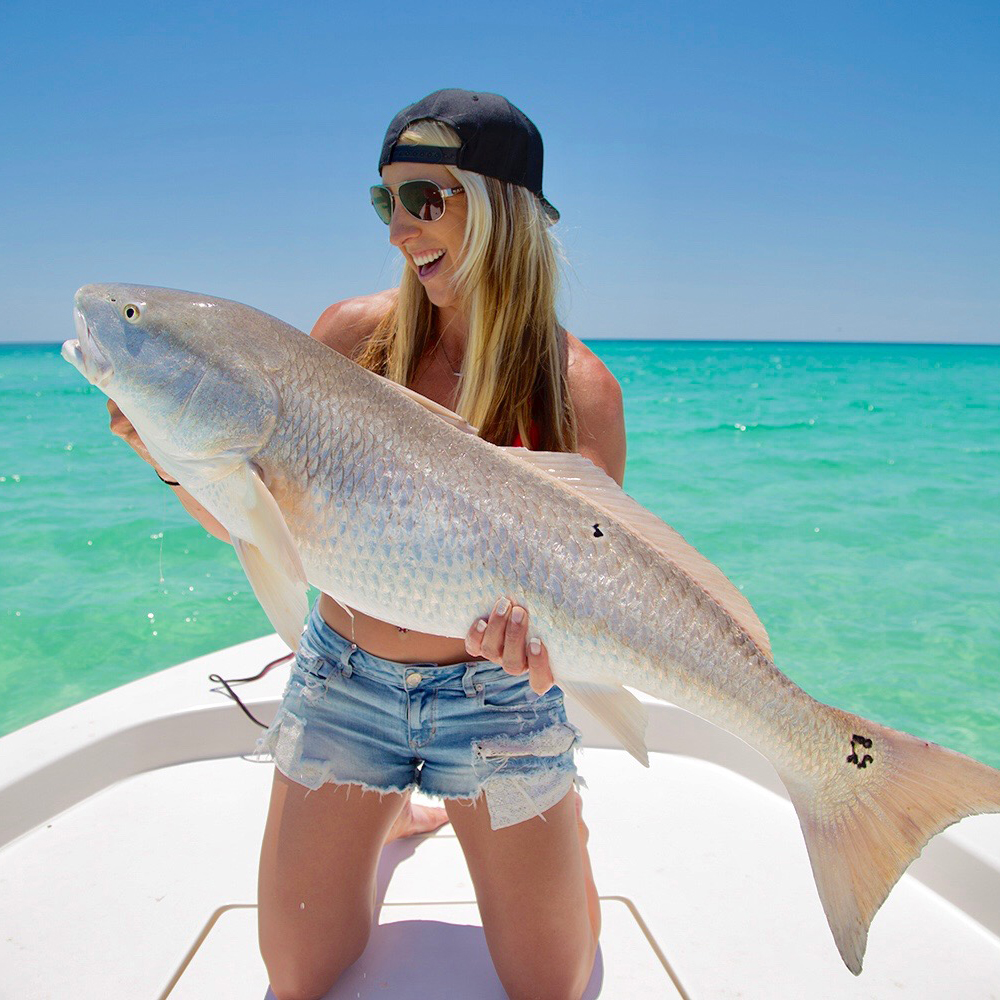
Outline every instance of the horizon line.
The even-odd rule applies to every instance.
[[[633,344],[650,343],[666,343],[682,345],[699,344],[725,345],[730,344],[813,345],[928,347],[1000,347],[1000,342],[952,341],[859,340],[829,339],[778,339],[756,338],[682,338],[636,337],[622,338],[602,337],[580,338],[584,343],[629,343]],[[65,340],[48,341],[36,340],[0,340],[0,347],[61,347]]]

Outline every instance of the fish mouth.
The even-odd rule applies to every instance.
[[[103,389],[114,375],[113,365],[102,350],[83,314],[78,308],[74,308],[74,321],[78,337],[64,342],[61,349],[61,356],[75,367],[94,385]]]

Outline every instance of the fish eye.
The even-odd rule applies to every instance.
[[[130,322],[137,322],[140,317],[140,311],[137,305],[131,304],[127,304],[123,309],[123,316]]]

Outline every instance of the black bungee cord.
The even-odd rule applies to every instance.
[[[239,707],[249,719],[262,728],[267,729],[267,725],[263,723],[252,714],[233,690],[230,685],[249,683],[258,680],[266,674],[273,668],[294,658],[295,654],[291,652],[270,662],[258,674],[248,677],[227,680],[215,673],[209,675],[209,680],[220,684],[224,687],[226,696],[234,700]]]

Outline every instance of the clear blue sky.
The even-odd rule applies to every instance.
[[[546,142],[545,191],[563,214],[558,231],[569,259],[561,314],[567,326],[582,337],[894,340],[999,343],[1000,337],[1000,7],[997,2],[677,3],[305,4],[44,4],[5,0],[0,13],[0,340],[61,340],[73,335],[70,298],[78,284],[123,281],[187,288],[246,301],[307,329],[329,302],[393,285],[399,268],[367,198],[385,125],[398,108],[442,85],[504,92],[536,121]]]

